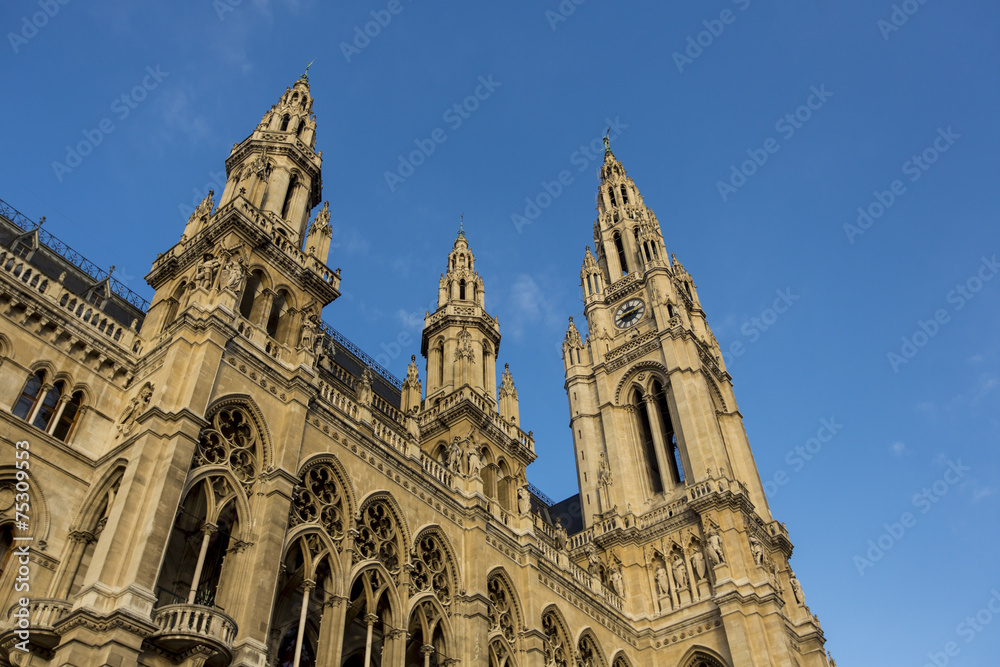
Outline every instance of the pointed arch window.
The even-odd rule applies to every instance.
[[[14,416],[27,420],[34,410],[38,400],[45,378],[45,372],[40,370],[34,373],[28,380],[18,399],[12,411]]]
[[[290,179],[282,207],[281,217],[287,219],[293,200],[295,192],[299,183],[298,174],[293,174]]]
[[[670,479],[676,484],[684,484],[685,477],[684,468],[676,434],[672,421],[669,403],[667,399],[667,392],[658,380],[653,383],[653,389],[662,421],[663,435],[663,440],[667,448],[667,465],[669,469]]]
[[[644,454],[649,475],[649,482],[653,493],[662,493],[664,489],[660,470],[659,461],[657,456],[648,414],[642,394],[635,389],[632,399],[632,404],[636,418],[636,424],[641,446],[640,450]]]
[[[262,279],[262,273],[258,270],[252,272],[247,281],[240,304],[239,311],[242,317],[246,319],[250,319],[254,303],[261,287]]]
[[[628,198],[626,186],[623,183],[620,187],[621,198],[623,206],[628,204]]]
[[[613,236],[613,240],[616,248],[621,268],[621,275],[627,275],[629,271],[625,252],[620,233],[616,231]]]
[[[466,282],[463,278],[459,283],[459,300],[466,300]]]
[[[287,130],[290,120],[289,114],[285,114],[282,118],[279,130],[283,132]]]

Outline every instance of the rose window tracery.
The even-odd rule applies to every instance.
[[[228,467],[239,481],[246,487],[253,485],[257,472],[257,462],[260,440],[257,430],[244,410],[238,407],[230,407],[220,410],[213,418],[211,427],[204,429],[201,433],[195,455],[195,466],[208,465],[222,465]]]
[[[418,591],[431,590],[443,604],[449,604],[451,597],[451,585],[447,554],[441,542],[434,534],[424,536],[418,543],[413,564],[411,580]]]
[[[344,497],[340,486],[332,468],[329,464],[322,464],[307,470],[293,492],[291,526],[303,523],[319,523],[324,527],[331,538],[338,540],[343,537],[346,527],[346,514]]]
[[[363,559],[378,559],[391,572],[397,572],[400,565],[400,551],[398,545],[398,529],[395,521],[387,506],[381,502],[370,505],[364,512],[358,530],[357,547]]]

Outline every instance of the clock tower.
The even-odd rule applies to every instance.
[[[597,220],[594,225],[594,250],[586,249],[581,275],[587,331],[585,338],[571,319],[563,346],[563,355],[584,523],[588,526],[607,515],[649,511],[681,499],[692,485],[709,478],[727,477],[743,483],[765,522],[771,518],[718,344],[706,321],[693,279],[674,255],[668,256],[661,226],[607,143],[597,198]]]

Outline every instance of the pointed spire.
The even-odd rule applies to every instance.
[[[498,411],[504,421],[516,425],[519,419],[518,393],[514,384],[512,375],[509,368],[509,364],[505,364],[505,368],[501,379],[501,383],[499,391],[499,406]]]
[[[408,414],[415,409],[419,409],[422,391],[422,387],[419,375],[419,370],[415,360],[415,355],[411,355],[411,360],[407,369],[407,375],[402,384],[401,403],[401,408],[404,414]]]

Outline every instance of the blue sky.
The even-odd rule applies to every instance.
[[[528,478],[557,500],[576,492],[559,346],[569,315],[581,315],[579,272],[585,245],[592,243],[597,162],[578,151],[616,124],[614,149],[661,222],[668,247],[691,272],[734,379],[737,399],[775,517],[786,522],[796,549],[792,562],[840,665],[895,664],[995,665],[1000,649],[1000,621],[987,607],[1000,608],[998,363],[1000,359],[997,205],[999,9],[986,1],[822,2],[576,3],[555,1],[486,3],[265,1],[165,3],[35,1],[2,3],[5,140],[1,197],[94,261],[149,298],[143,278],[156,255],[178,241],[191,206],[211,187],[220,192],[225,157],[310,62],[325,188],[336,234],[330,264],[343,270],[343,296],[323,312],[327,320],[401,376],[418,345],[423,312],[431,306],[461,214],[486,287],[488,309],[502,324],[500,363],[509,363],[520,393],[522,423],[535,432],[539,457]],[[400,183],[385,176],[440,127],[446,139]],[[447,111],[474,93],[483,79],[478,108],[461,118]],[[537,196],[566,169],[572,179],[551,202]],[[527,199],[548,203],[530,223],[516,226]],[[371,20],[390,19],[367,41],[346,49]],[[93,149],[67,170],[57,167],[81,141]],[[793,304],[776,318],[769,312],[780,292]]]

